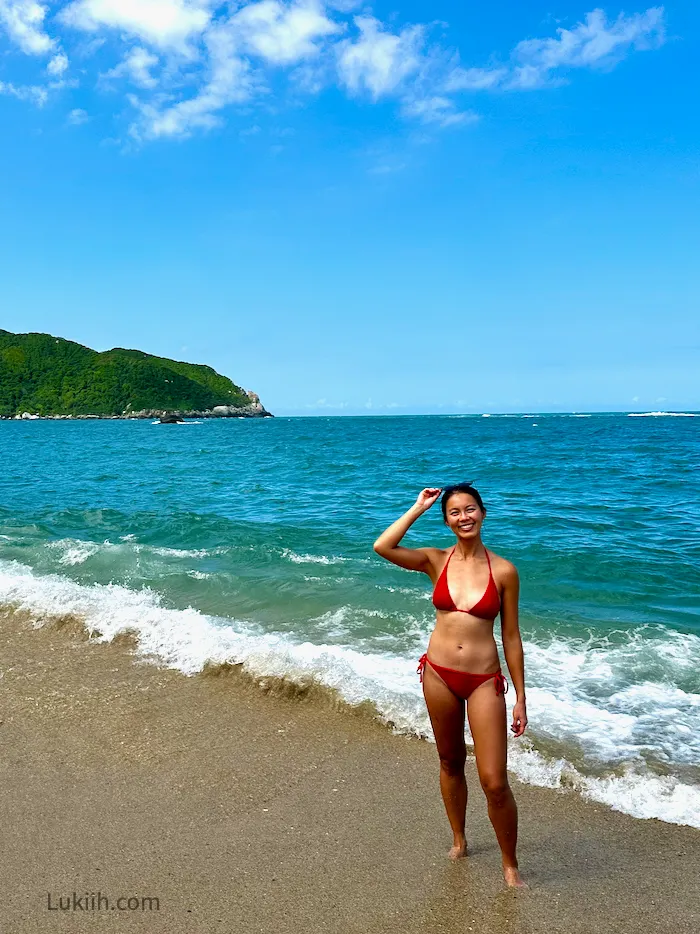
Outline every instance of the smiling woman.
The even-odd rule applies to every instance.
[[[375,541],[374,551],[397,566],[426,573],[434,583],[433,602],[439,615],[426,653],[420,658],[418,668],[440,760],[440,788],[453,835],[453,845],[448,855],[454,860],[468,855],[465,828],[467,789],[465,774],[465,704],[472,736],[479,778],[488,802],[488,812],[500,846],[505,880],[508,886],[523,887],[516,855],[518,820],[517,809],[507,776],[505,692],[508,686],[501,672],[493,630],[495,618],[500,612],[504,651],[517,694],[511,729],[515,736],[522,736],[527,725],[522,642],[518,622],[519,575],[511,563],[487,550],[481,540],[481,528],[487,512],[480,494],[471,484],[464,483],[444,488],[424,488],[413,506]],[[458,540],[450,552],[436,548],[407,549],[398,545],[412,524],[436,502],[442,492],[442,517]],[[453,569],[452,587],[448,580],[448,568],[455,553],[460,570]]]

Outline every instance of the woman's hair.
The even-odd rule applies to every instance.
[[[479,492],[473,487],[471,483],[466,482],[444,487],[441,500],[441,507],[444,521],[447,522],[447,503],[449,499],[453,494],[462,493],[468,494],[472,496],[484,514],[486,511],[482,498]]]

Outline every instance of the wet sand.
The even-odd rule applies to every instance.
[[[301,691],[268,681],[262,688],[237,667],[188,677],[142,660],[128,636],[106,645],[90,642],[76,621],[51,622],[38,630],[24,613],[0,612],[0,765],[2,833],[0,931],[15,934],[58,931],[139,930],[172,934],[354,932],[480,932],[484,934],[595,934],[695,934],[700,928],[700,832],[691,828],[631,818],[572,795],[513,783],[521,818],[519,857],[531,890],[517,893],[503,887],[498,850],[472,763],[468,762],[470,858],[452,864],[445,856],[452,840],[439,796],[436,747],[418,739],[393,735],[364,711],[352,713],[323,690]],[[48,909],[73,892],[108,896],[110,907],[60,910]],[[111,908],[117,898],[157,897],[160,910]]]

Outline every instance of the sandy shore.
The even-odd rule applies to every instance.
[[[192,934],[219,932],[440,932],[605,934],[695,934],[700,928],[700,832],[689,828],[630,818],[569,795],[513,783],[521,814],[520,862],[532,889],[521,894],[503,889],[498,851],[471,762],[468,766],[470,859],[454,864],[444,858],[451,840],[437,786],[437,758],[433,744],[394,735],[370,718],[335,706],[327,692],[264,691],[237,668],[189,678],[136,658],[129,637],[108,645],[91,644],[75,622],[36,629],[25,615],[4,612],[0,614],[0,768],[2,819],[0,931],[14,933],[107,929]],[[117,898],[157,897],[159,910],[111,908]],[[110,908],[72,907],[72,893],[108,896]],[[70,910],[49,910],[49,893],[54,906],[70,895]]]

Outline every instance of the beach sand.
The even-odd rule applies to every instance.
[[[532,888],[522,893],[503,887],[498,850],[472,761],[468,762],[470,858],[453,864],[446,857],[451,837],[438,790],[438,760],[433,743],[393,734],[365,710],[352,713],[324,689],[299,690],[269,681],[265,690],[236,666],[189,677],[142,660],[128,635],[106,645],[89,641],[77,620],[50,621],[38,629],[24,613],[0,612],[0,768],[2,819],[0,931],[10,934],[104,929],[192,934],[267,932],[446,932],[581,934],[696,933],[700,928],[700,832],[691,828],[635,819],[584,801],[576,795],[513,783],[521,814],[520,864]],[[53,903],[75,893],[103,893],[110,899],[155,896],[160,910],[89,909],[49,910],[49,892]]]

